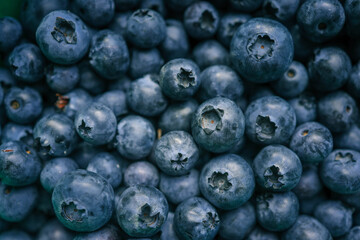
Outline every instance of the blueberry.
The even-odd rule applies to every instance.
[[[290,0],[292,1],[284,0],[264,0],[263,5],[263,10],[265,14],[265,15],[285,23],[288,21],[292,20],[296,13],[300,3],[300,0]]]
[[[309,199],[313,198],[318,194],[320,193],[323,188],[323,186],[318,173],[318,167],[313,165],[304,165],[303,170],[301,178],[299,182],[293,190],[293,191],[300,200],[305,199]]]
[[[356,122],[359,114],[357,105],[352,97],[346,93],[342,91],[336,91],[326,95],[318,101],[318,106],[317,111],[319,122],[325,125],[331,132],[337,133],[348,130],[352,124]]]
[[[101,30],[95,34],[92,38],[91,45],[89,52],[89,59],[90,64],[97,73],[101,76],[107,79],[115,79],[119,77],[126,72],[129,66],[130,61],[129,52],[125,41],[121,35],[111,31],[112,30]]]
[[[22,240],[31,240],[32,238],[25,232],[21,230],[17,229],[13,229],[11,230],[5,231],[1,233],[0,234],[0,240],[15,240],[13,239]]]
[[[4,68],[0,67],[0,84],[3,89],[6,90],[15,85],[15,80],[13,76],[10,71],[6,68]]]
[[[223,212],[220,216],[221,221],[220,226],[219,234],[222,238],[226,240],[239,239],[245,239],[245,236],[248,235],[256,223],[256,218],[254,206],[249,202],[248,202],[238,208],[230,211]]]
[[[83,141],[83,142],[78,143],[72,155],[70,156],[74,159],[81,169],[86,169],[89,163],[94,156],[99,153],[103,151],[102,149],[91,144]]]
[[[168,212],[168,216],[167,219],[163,225],[162,224],[160,240],[170,240],[168,239],[175,240],[179,240],[179,239],[176,234],[174,228],[174,213],[172,212]]]
[[[324,201],[318,205],[315,209],[314,215],[316,219],[320,221],[329,231],[333,237],[338,237],[348,233],[352,225],[352,215],[353,211],[349,208],[344,205],[341,201],[327,200],[329,201]]]
[[[79,87],[80,87],[92,94],[95,95],[99,94],[105,91],[106,87],[106,82],[97,74],[95,72],[91,66],[88,60],[84,60],[80,62],[79,66],[80,74],[80,78]]]
[[[185,30],[183,24],[179,21],[171,19],[169,19],[165,21],[166,25],[166,35],[164,40],[160,43],[159,48],[162,54],[162,55],[167,61],[178,58],[184,58],[188,56],[190,45],[189,47],[189,42],[186,31]]]
[[[164,195],[160,191],[153,187],[136,185],[128,188],[124,191],[116,202],[116,213],[118,222],[122,230],[132,237],[148,237],[153,235],[160,231],[163,224],[166,221],[168,213],[168,204]]]
[[[49,87],[54,91],[60,93],[66,93],[70,91],[76,86],[80,79],[79,70],[77,66],[77,65],[68,66],[64,66],[51,64],[46,68],[45,75],[46,73],[46,80]]]
[[[347,34],[352,37],[356,38],[360,37],[360,30],[359,32],[360,23],[358,17],[360,13],[360,9],[359,0],[346,0],[344,6],[344,8],[346,16],[346,24]]]
[[[126,95],[124,91],[120,90],[113,90],[105,92],[96,98],[95,101],[104,105],[110,108],[114,113],[117,118],[128,113],[128,110],[126,102]]]
[[[342,239],[347,240],[356,240],[360,239],[360,226],[353,226],[355,227],[351,228],[349,232],[344,236],[343,237]]]
[[[72,2],[72,10],[88,24],[93,27],[104,27],[109,24],[114,16],[115,12],[115,5],[114,0],[76,0]]]
[[[283,97],[288,98],[296,97],[297,96],[305,90],[308,84],[309,80],[308,74],[306,69],[302,63],[295,61],[293,61],[286,72],[283,75],[278,81],[272,83],[273,88],[279,96]]]
[[[153,49],[132,49],[131,54],[131,60],[129,69],[130,75],[134,78],[138,78],[151,73],[155,73],[157,74],[164,63],[164,60],[163,60],[159,50],[155,48],[151,48]]]
[[[98,103],[92,103],[89,107],[78,112],[75,118],[74,122],[75,128],[80,137],[85,141],[95,145],[100,145],[108,143],[113,140],[116,132],[116,125],[117,123],[116,118],[112,110],[106,106],[102,104]]]
[[[205,70],[201,72],[200,77],[201,86],[198,94],[202,101],[208,100],[208,99],[216,97],[224,97],[229,99],[235,101],[241,97],[244,91],[244,88],[242,80],[234,70],[227,66],[221,65],[215,65],[205,69]]]
[[[327,228],[314,218],[306,215],[300,215],[297,219],[294,225],[282,235],[282,239],[285,240],[301,239],[304,240],[331,240],[332,238]]]
[[[129,115],[124,118],[118,123],[116,140],[117,142],[117,149],[120,154],[125,158],[133,160],[138,160],[144,158],[149,155],[154,144],[155,138],[155,130],[151,122],[144,118],[139,116],[133,115]]]
[[[110,184],[102,177],[95,173],[83,170],[77,170],[66,174],[58,182],[52,194],[52,203],[56,216],[64,226],[74,231],[81,232],[85,232],[94,231],[100,228],[108,222],[112,214],[114,206],[114,193]]]
[[[166,27],[165,22],[163,18],[160,14],[155,11],[148,9],[139,9],[132,13],[132,14],[128,19],[126,33],[126,37],[129,42],[135,46],[139,48],[152,48],[158,46],[164,39],[166,35]]]
[[[201,192],[206,199],[215,206],[221,209],[229,210],[238,208],[247,201],[249,200],[253,193],[255,188],[255,183],[254,174],[249,164],[242,158],[234,154],[227,154],[225,155],[221,155],[209,161],[202,169],[199,181],[199,185]]]
[[[78,233],[74,239],[72,240],[88,240],[107,239],[121,239],[119,230],[113,225],[108,225],[96,231],[89,233]]]
[[[299,211],[299,202],[296,196],[293,192],[289,191],[284,193],[264,193],[256,195],[256,217],[261,226],[270,231],[283,231],[289,228],[294,224],[298,217]]]
[[[205,39],[214,36],[218,28],[219,22],[219,14],[217,10],[211,3],[204,1],[200,1],[194,3],[187,7],[184,13],[184,25],[187,32],[192,38],[201,39]]]
[[[38,195],[38,191],[35,185],[31,185],[23,187],[14,187],[8,186],[1,182],[0,185],[0,217],[4,220],[10,222],[19,222],[26,218],[25,217],[31,213],[37,203]]]
[[[240,108],[232,101],[226,98],[216,97],[202,103],[194,114],[192,122],[192,134],[197,144],[209,151],[219,153],[230,150],[240,139],[244,135],[245,121],[244,116]]]
[[[310,82],[313,87],[317,90],[322,91],[332,91],[338,89],[344,85],[348,79],[350,75],[351,71],[351,61],[346,52],[339,48],[333,47],[325,47],[323,48],[319,48],[314,51],[313,57],[308,63],[309,76],[311,80]]]
[[[27,124],[32,122],[40,116],[42,110],[43,104],[42,98],[38,91],[32,88],[28,87],[21,89],[17,87],[10,88],[5,97],[4,101],[7,117],[13,121],[17,123],[23,124]]]
[[[57,105],[58,108],[63,111],[64,114],[71,119],[74,119],[77,112],[82,110],[88,107],[92,102],[92,98],[89,93],[88,93],[84,90],[81,88],[77,88],[72,91],[68,93],[63,97],[60,97],[60,100]],[[98,102],[102,102],[101,100]],[[105,103],[102,104],[106,105]]]
[[[131,83],[128,90],[126,94],[128,106],[135,112],[145,116],[156,116],[162,113],[166,108],[168,104],[167,100],[163,94],[159,85],[159,79],[158,75],[146,75],[136,80]]]
[[[226,13],[221,17],[218,30],[217,33],[217,37],[220,42],[226,47],[229,47],[233,36],[235,33],[238,27],[250,19],[251,19],[251,15],[243,13]]]
[[[307,39],[302,32],[298,24],[293,24],[289,29],[292,36],[294,47],[294,58],[298,60],[300,60],[304,62],[307,62],[309,58],[313,55],[314,50],[319,44],[313,42]]]
[[[349,194],[358,192],[360,189],[360,177],[358,173],[360,168],[360,153],[356,151],[343,149],[335,150],[322,162],[320,169],[320,176],[323,182],[327,188],[334,192],[342,194]]]
[[[57,10],[68,9],[69,5],[69,0],[54,0],[50,1],[46,0],[24,0],[21,7],[20,12],[20,16],[21,22],[25,31],[30,39],[35,40],[35,34],[38,27],[44,17],[51,12]]]
[[[284,144],[289,140],[295,129],[296,121],[296,117],[295,113],[293,109],[286,101],[279,97],[275,96],[269,96],[260,98],[250,103],[247,108],[245,113],[245,117],[246,133],[249,139],[255,143],[260,144],[266,145],[271,144]]]
[[[351,70],[349,78],[347,82],[346,88],[349,93],[354,97],[356,97],[360,95],[360,62],[359,62],[353,66]]]
[[[311,0],[303,3],[298,10],[297,15],[297,22],[305,37],[314,42],[321,43],[331,39],[339,33],[343,26],[345,21],[345,13],[343,8],[341,4],[338,0]]]
[[[24,44],[17,45],[11,52],[8,58],[8,62],[11,71],[13,75],[16,79],[24,82],[31,83],[37,82],[41,80],[44,74],[45,61],[42,55],[40,49],[36,45],[29,43],[22,43]]]
[[[333,139],[330,131],[324,126],[316,122],[307,122],[297,127],[290,141],[290,147],[298,156],[302,162],[309,163],[318,163],[322,161],[332,152],[333,146]]]
[[[300,213],[302,214],[313,215],[315,209],[317,205],[324,201],[328,198],[325,192],[323,191],[322,191],[311,198],[309,198],[299,199],[300,207]]]
[[[201,69],[205,69],[206,68],[213,65],[229,65],[230,59],[228,50],[221,45],[220,43],[215,40],[207,40],[205,41],[200,43],[195,46],[192,52],[193,57],[195,61]]]
[[[124,38],[126,33],[127,23],[128,19],[131,14],[130,10],[126,12],[120,12],[115,14],[113,19],[111,23],[108,26],[108,28],[114,32],[115,32],[122,35]]]
[[[233,8],[237,10],[240,10],[246,12],[252,12],[260,7],[264,0],[251,0],[253,1],[245,0],[230,0],[230,3]]]
[[[182,131],[171,131],[160,138],[155,147],[155,157],[157,166],[166,174],[174,176],[179,176],[184,175],[190,171],[195,165],[199,158],[199,150],[192,137],[189,133]]]
[[[261,150],[254,159],[253,164],[253,168],[256,180],[259,186],[267,190],[275,192],[283,192],[288,191],[292,189],[297,185],[300,180],[302,172],[302,166],[300,160],[296,154],[289,149],[281,145],[269,145]]]
[[[336,148],[345,149],[351,149],[356,151],[360,151],[360,129],[358,123],[354,123],[349,129],[334,136],[334,144]]]
[[[130,87],[131,82],[130,78],[124,75],[114,81],[110,82],[109,87],[110,89],[115,90],[121,90],[125,92],[127,92]]]
[[[161,130],[163,134],[167,133],[167,132],[179,130],[189,132],[191,131],[191,122],[193,114],[198,107],[198,103],[193,99],[184,102],[176,103],[171,104],[162,114],[159,119],[158,126]]]
[[[201,83],[199,78],[200,72],[199,68],[193,61],[186,59],[178,58],[168,62],[161,68],[160,73],[159,83],[165,95],[175,100],[186,100],[193,96],[198,89]]]
[[[69,118],[64,115],[58,114],[54,114],[41,118],[35,125],[33,132],[35,143],[38,153],[40,157],[47,157],[52,156],[57,157],[61,157],[69,155],[74,149],[78,140],[77,136],[73,122]]]
[[[253,18],[241,25],[237,30],[232,39],[230,46],[230,54],[231,60],[235,68],[243,77],[252,82],[263,83],[273,81],[279,79],[286,71],[289,67],[293,59],[294,48],[292,38],[288,30],[280,23],[274,20],[263,18]]]
[[[67,229],[56,219],[51,219],[53,220],[48,221],[41,229],[37,235],[37,240],[50,240],[48,239],[55,240],[73,240],[74,234]]]
[[[15,18],[6,16],[1,18],[0,19],[0,52],[7,52],[13,49],[17,44],[21,38],[23,31],[21,24]]]
[[[288,103],[293,107],[296,117],[296,121],[297,125],[303,124],[303,123],[311,121],[315,121],[315,120],[317,116],[317,102],[314,96],[308,92],[306,92],[301,94],[297,97],[289,100]]]
[[[193,168],[188,174],[180,176],[169,176],[165,174],[161,173],[160,178],[160,183],[159,188],[164,194],[167,197],[168,201],[174,204],[179,204],[189,198],[201,195],[200,194],[199,185],[199,172]]]
[[[54,63],[67,65],[76,63],[77,62],[84,57],[88,50],[90,40],[90,36],[86,26],[78,16],[68,11],[62,10],[58,10],[52,12],[45,16],[36,31],[36,40],[41,50],[46,57]]]
[[[15,141],[4,142],[0,147],[0,176],[2,183],[11,186],[23,186],[31,184],[35,182],[38,178],[40,174],[41,168],[41,163],[34,149],[21,142]]]
[[[279,238],[277,234],[276,233],[265,230],[259,227],[255,227],[248,236],[247,239],[248,240],[278,240]]]
[[[177,235],[180,239],[185,240],[197,239],[208,240],[213,239],[218,232],[220,227],[220,221],[219,216],[215,208],[208,202],[202,198],[198,197],[193,197],[184,201],[180,204],[177,207],[174,214],[174,224]]]
[[[157,168],[152,164],[150,162],[144,161],[139,161],[129,165],[126,169],[124,175],[124,182],[126,186],[141,185],[156,187],[158,186],[160,179],[159,172]]]

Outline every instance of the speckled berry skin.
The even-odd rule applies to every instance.
[[[334,192],[342,194],[352,194],[358,192],[360,189],[360,178],[359,174],[360,168],[360,153],[356,151],[347,149],[339,149],[333,151],[322,163],[320,169],[320,176],[322,181],[325,185],[329,189]]]
[[[75,128],[80,137],[85,141],[92,144],[97,145],[102,145],[108,143],[113,140],[116,132],[116,127],[117,121],[115,116],[112,110],[106,106],[100,103],[93,103],[87,108],[83,109],[76,114],[74,122]]]
[[[232,39],[230,46],[230,54],[231,60],[235,68],[240,74],[242,76],[249,81],[259,83],[271,82],[280,78],[288,68],[293,60],[294,48],[292,38],[288,30],[280,23],[274,20],[263,18],[253,18],[240,26],[237,30]]]
[[[292,107],[282,98],[274,96],[260,98],[250,103],[247,108],[245,114],[246,133],[248,137],[252,142],[263,145],[276,144],[285,144],[289,140],[295,129],[296,123],[296,116]]]
[[[84,170],[76,170],[65,175],[57,184],[52,194],[52,204],[56,215],[62,224],[73,231],[82,232],[87,232],[94,231],[100,228],[108,222],[112,215],[114,204],[114,193],[110,184],[102,177],[95,173]]]
[[[195,94],[200,86],[200,70],[198,66],[193,61],[188,59],[178,58],[179,59],[174,59],[168,62],[161,68],[159,77],[159,83],[165,95],[175,100],[183,101],[188,99]]]
[[[209,161],[202,169],[199,181],[199,185],[201,192],[205,198],[215,206],[221,209],[229,210],[238,208],[248,200],[249,200],[253,193],[255,188],[255,181],[254,174],[249,164],[244,159],[237,155],[233,154],[228,154],[224,155],[221,155]]]
[[[203,102],[194,113],[191,126],[194,139],[200,146],[211,152],[219,153],[228,151],[243,137],[245,129],[245,120],[244,115],[240,108],[232,101],[226,98],[216,97]]]
[[[116,79],[126,72],[129,66],[130,60],[128,48],[126,43],[122,36],[110,30],[101,30],[94,35],[91,41],[91,46],[89,52],[89,62],[92,67],[98,74],[104,78],[109,79]]]
[[[175,176],[180,176],[185,174],[189,172],[195,165],[199,158],[199,150],[195,142],[190,134],[186,132],[182,131],[171,131],[160,138],[156,144],[155,149],[155,158],[157,166],[162,170],[165,174]]]
[[[41,50],[46,57],[54,63],[67,65],[76,63],[83,57],[84,57],[88,50],[90,42],[90,35],[86,26],[78,16],[66,10],[56,10],[45,16],[36,31],[36,40]]]
[[[298,216],[299,212],[299,202],[297,196],[293,192],[290,191],[282,193],[261,193],[256,196],[256,218],[260,225],[266,229],[270,231],[277,232],[283,231],[291,227],[295,222]]]
[[[121,239],[120,234],[120,232],[117,226],[111,225],[110,224],[96,231],[88,233],[78,233],[73,240],[98,240],[102,239],[107,240],[112,240]]]
[[[167,218],[168,212],[168,204],[166,199],[162,192],[153,187],[136,185],[126,189],[115,203],[117,220],[122,230],[132,237],[148,237],[152,236],[161,230],[161,227]]]
[[[199,197],[192,197],[178,205],[175,211],[174,216],[174,224],[177,235],[181,240],[191,240],[193,239],[210,240],[214,238],[218,232],[220,227],[220,221],[219,216],[215,208],[208,202],[204,199]]]
[[[326,127],[319,123],[315,122],[307,122],[297,127],[290,141],[290,147],[298,156],[302,162],[309,163],[318,163],[322,161],[332,152],[333,146],[333,138],[330,131]]]
[[[116,140],[117,144],[117,149],[120,155],[128,159],[134,160],[138,160],[144,158],[149,155],[151,151],[155,141],[155,129],[150,121],[140,116],[133,115],[129,115],[124,118],[118,123]]]
[[[10,186],[23,186],[28,185],[34,183],[38,179],[41,169],[41,163],[34,149],[21,142],[15,141],[4,142],[0,147],[0,178],[3,183]]]
[[[260,187],[269,191],[276,192],[283,192],[288,191],[292,189],[297,185],[300,180],[302,172],[302,165],[297,155],[292,151],[286,147],[281,145],[269,145],[261,150],[256,156],[253,162],[253,169],[255,176],[256,182]]]

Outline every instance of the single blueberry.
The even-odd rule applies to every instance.
[[[139,78],[147,74],[155,73],[157,74],[164,63],[164,61],[161,55],[160,56],[160,52],[157,48],[145,49],[137,49],[133,48],[131,52],[131,60],[129,70],[130,75],[134,78]]]
[[[147,161],[137,161],[137,162],[130,164],[126,169],[124,175],[124,183],[126,186],[141,185],[156,187],[158,186],[160,179],[159,172],[157,168],[151,163]]]
[[[300,94],[298,97],[288,100],[288,102],[292,107],[294,110],[296,117],[296,124],[298,125],[302,124],[306,122],[315,121],[317,116],[317,102],[315,98],[311,93],[307,92]]]
[[[202,168],[199,180],[199,185],[201,192],[206,199],[215,206],[221,209],[229,210],[238,208],[247,201],[249,200],[253,193],[255,188],[255,180],[253,171],[248,163],[242,158],[234,154],[227,154],[225,155],[221,155],[212,159]]]
[[[186,132],[182,131],[171,131],[160,138],[155,147],[155,157],[157,166],[166,174],[174,176],[179,176],[187,174],[195,165],[199,158],[199,150],[194,140],[190,134]]]
[[[119,199],[115,202],[117,219],[122,230],[132,237],[148,237],[153,235],[160,231],[162,226],[167,219],[168,211],[168,204],[166,199],[162,192],[161,192],[154,187],[137,185],[128,188],[122,193]]]
[[[75,170],[64,175],[58,182],[52,193],[52,203],[56,216],[64,226],[74,231],[81,232],[88,232],[97,230],[107,223],[111,217],[114,206],[114,193],[110,184],[102,177],[95,173],[83,170]]]
[[[231,60],[236,70],[245,78],[249,81],[259,83],[271,82],[280,78],[286,71],[289,67],[293,59],[294,49],[292,38],[288,30],[280,23],[274,20],[263,18],[253,18],[246,22],[239,27],[233,37],[230,46],[230,54]]]
[[[301,177],[302,171],[302,165],[297,155],[292,151],[286,147],[281,145],[270,145],[262,149],[259,153],[258,153],[253,161],[253,169],[255,176],[257,182],[260,187],[269,191],[276,192],[283,192],[288,191],[294,188],[299,182]]]
[[[126,95],[124,91],[120,90],[109,90],[111,91],[107,91],[100,95],[96,97],[95,101],[99,103],[103,104],[111,109],[114,113],[117,118],[128,113],[128,110],[126,102]]]
[[[318,167],[314,165],[304,165],[302,174],[301,178],[299,182],[293,190],[293,191],[299,199],[301,203],[302,198],[303,199],[309,199],[313,198],[323,190],[323,185],[320,179],[320,177],[318,173]]]
[[[149,155],[154,144],[155,138],[155,129],[150,121],[142,117],[134,115],[128,115],[119,122],[117,126],[117,134],[116,138],[117,144],[117,149],[120,154],[125,158],[133,160],[138,160],[144,158]]]
[[[80,79],[79,70],[77,66],[77,65],[68,66],[64,66],[52,64],[48,65],[45,71],[47,84],[54,91],[63,94],[63,93],[67,93],[73,89],[78,83]]]
[[[194,47],[192,53],[193,57],[195,61],[201,69],[204,69],[210,66],[217,65],[229,65],[230,61],[229,54],[228,50],[215,40],[207,40],[202,42],[201,42]]]
[[[228,151],[243,137],[245,129],[245,120],[244,115],[239,107],[232,101],[226,98],[216,97],[203,102],[194,113],[192,121],[192,134],[197,144],[209,151],[219,153]]]
[[[17,19],[16,19],[12,17],[6,16],[1,18],[0,19],[0,52],[7,52],[13,49],[17,44],[21,38],[23,31],[21,24],[19,23]]]
[[[79,17],[69,11],[61,10],[57,10],[50,13],[44,17],[36,31],[36,40],[43,54],[54,63],[67,65],[76,63],[84,57],[88,50],[90,42],[90,37],[89,32],[86,26]]]
[[[73,240],[74,236],[74,234],[67,229],[56,219],[51,219],[53,220],[48,221],[40,230],[37,235],[37,240],[50,240],[48,239],[55,240]]]

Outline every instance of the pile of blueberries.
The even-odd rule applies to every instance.
[[[0,140],[0,240],[117,240],[124,239],[179,240],[277,240],[360,240],[360,120],[358,103],[360,98],[360,0],[23,0],[19,21],[11,17],[0,18]]]

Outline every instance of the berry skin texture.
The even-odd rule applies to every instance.
[[[122,230],[132,237],[149,237],[155,234],[161,230],[161,227],[167,219],[168,211],[168,204],[166,199],[162,192],[153,187],[136,185],[128,188],[122,193],[120,197],[115,203],[117,220]]]
[[[278,80],[285,72],[289,67],[293,59],[294,49],[292,38],[288,30],[280,23],[274,20],[263,18],[253,18],[241,25],[237,30],[232,39],[230,46],[230,57],[235,69],[239,72],[242,77],[249,81],[257,83],[264,83]]]
[[[4,18],[0,18],[0,52],[8,52],[8,51],[13,49],[16,45],[20,39],[23,33],[22,25],[15,18],[9,17],[2,17]]]
[[[245,128],[245,121],[244,116],[240,108],[232,101],[226,98],[216,97],[203,102],[198,108],[195,113],[192,120],[192,134],[196,143],[200,146],[211,152],[219,153],[228,151],[243,137]]]
[[[97,145],[102,145],[108,143],[113,140],[116,132],[116,118],[112,110],[106,106],[102,104],[98,103],[94,103],[87,108],[77,113],[74,122],[75,128],[80,137],[85,141],[92,144]]]
[[[333,151],[322,163],[320,169],[320,176],[322,181],[325,185],[328,188],[332,191],[341,194],[350,194],[357,193],[360,189],[360,178],[359,174],[360,164],[360,153],[356,151],[352,150],[343,149],[339,149]]]
[[[43,54],[52,62],[65,65],[74,64],[84,57],[88,50],[90,42],[90,36],[86,26],[79,17],[68,11],[62,10],[58,10],[50,13],[44,17],[36,31],[36,40]]]
[[[254,174],[249,164],[242,158],[234,154],[228,154],[226,155],[221,155],[209,161],[202,169],[199,181],[199,185],[201,192],[205,198],[215,206],[221,209],[229,210],[238,208],[239,207],[249,200],[253,193],[255,188],[255,181]]]
[[[64,176],[57,184],[52,194],[52,204],[56,215],[60,222],[66,227],[74,231],[81,232],[87,232],[94,231],[100,228],[108,222],[112,215],[114,204],[114,193],[110,184],[102,177],[95,173],[84,170],[77,170],[66,174]]]
[[[253,162],[253,169],[255,176],[256,181],[258,185],[262,188],[272,192],[284,192],[288,191],[292,189],[297,185],[300,180],[302,173],[302,165],[297,155],[289,149],[284,146],[280,145],[269,145],[261,150],[256,156]]]

